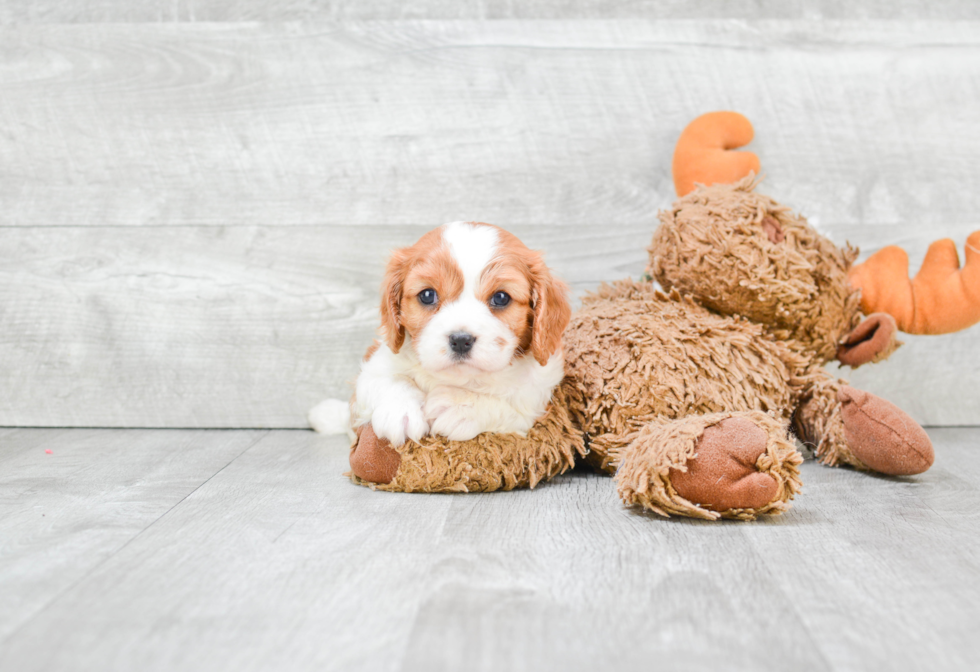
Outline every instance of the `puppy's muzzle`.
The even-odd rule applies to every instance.
[[[450,348],[457,358],[461,358],[466,357],[472,348],[476,340],[476,337],[466,332],[456,332],[449,335],[448,339]]]

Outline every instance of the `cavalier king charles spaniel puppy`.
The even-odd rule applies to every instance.
[[[350,421],[354,429],[370,423],[376,435],[398,446],[432,433],[453,440],[468,440],[483,432],[526,433],[543,413],[564,373],[561,340],[571,312],[564,283],[551,275],[540,254],[527,248],[517,237],[497,227],[483,223],[453,222],[427,233],[415,245],[394,252],[387,266],[382,289],[380,339],[369,348],[357,379],[355,397],[351,404]],[[311,412],[311,425],[322,432],[325,428],[316,416],[323,403]]]

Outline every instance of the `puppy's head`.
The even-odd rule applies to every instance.
[[[408,335],[421,364],[429,370],[440,371],[456,367],[487,372],[503,370],[516,358],[529,355],[542,365],[561,348],[561,336],[571,316],[564,283],[551,276],[539,253],[529,250],[519,239],[498,227],[480,223],[453,222],[428,233],[413,246],[395,251],[388,264],[382,288],[381,317],[384,338],[391,350],[398,353]]]

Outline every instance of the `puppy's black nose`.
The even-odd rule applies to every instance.
[[[466,332],[456,332],[449,335],[449,344],[452,351],[458,355],[464,355],[469,352],[475,343],[476,337]]]

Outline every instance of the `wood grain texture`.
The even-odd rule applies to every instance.
[[[662,19],[804,19],[980,19],[980,8],[970,0],[948,0],[929,2],[918,0],[864,0],[858,3],[841,0],[729,0],[632,0],[628,2],[604,0],[537,0],[533,2],[519,2],[515,0],[481,0],[466,2],[455,0],[370,0],[281,0],[277,2],[244,2],[240,0],[186,0],[170,3],[146,0],[7,0],[0,9],[0,23],[151,22],[317,21],[363,19],[397,20],[412,19],[597,19],[623,18]]]
[[[21,429],[14,438],[36,465],[89,455],[88,478],[72,481],[73,468],[31,468],[22,460],[17,496],[0,499],[0,521],[12,511],[34,510],[39,501],[62,534],[39,536],[27,524],[6,529],[5,542],[36,562],[38,574],[55,584],[60,575],[40,568],[68,566],[73,558],[64,540],[81,509],[126,518],[126,511],[156,508],[162,492],[171,491],[183,498],[130,542],[115,550],[0,641],[0,668],[22,670],[94,669],[105,670],[440,670],[645,669],[808,670],[975,669],[980,659],[973,632],[980,614],[976,554],[980,528],[980,428],[931,430],[938,458],[931,472],[913,478],[880,478],[806,462],[803,466],[804,489],[789,514],[755,523],[666,520],[622,509],[609,478],[578,471],[531,491],[477,495],[409,495],[372,492],[345,481],[346,442],[302,432],[270,432],[224,467],[212,432],[70,430],[57,436]],[[166,470],[149,469],[137,486],[126,488],[115,458],[125,442],[145,464],[181,463],[189,482],[203,483],[189,494]],[[173,435],[200,448],[200,457],[173,456]],[[0,473],[8,473],[9,458],[0,457]]]
[[[936,466],[918,477],[897,479],[869,476],[848,470],[828,470],[815,465],[804,473],[807,506],[795,518],[777,519],[745,530],[753,549],[772,563],[772,579],[789,601],[793,602],[810,636],[821,643],[821,651],[836,669],[889,670],[899,667],[907,669],[973,669],[980,665],[980,648],[976,643],[975,625],[980,619],[980,584],[966,577],[975,575],[980,567],[972,547],[980,521],[980,450],[980,439],[975,428],[948,428],[929,432],[936,449]],[[943,613],[957,613],[960,618],[944,623],[942,635],[932,629]],[[787,543],[788,527],[797,525],[797,543]]]
[[[0,268],[0,319],[7,327],[0,336],[0,377],[8,383],[0,389],[0,425],[55,426],[232,427],[306,427],[305,412],[325,397],[348,397],[364,351],[372,341],[377,324],[378,288],[389,248],[414,242],[428,227],[327,227],[10,228],[0,232],[0,257],[11,261]],[[547,258],[576,288],[595,288],[602,279],[642,272],[645,261],[644,245],[634,242],[648,236],[635,228],[612,232],[594,226],[569,226],[555,242],[547,229],[519,227],[515,230],[531,246],[548,246]]]
[[[706,110],[739,109],[754,121],[768,188],[776,197],[824,221],[853,225],[905,223],[940,229],[975,221],[980,205],[980,133],[975,120],[980,91],[980,24],[972,22],[636,21],[398,21],[319,26],[302,24],[128,24],[22,25],[0,29],[0,127],[0,155],[6,168],[0,187],[0,225],[156,225],[415,224],[468,218],[512,224],[650,223],[653,212],[673,201],[669,167],[673,144],[684,125]]]
[[[763,189],[811,218],[840,242],[849,239],[870,252],[884,244],[903,244],[917,266],[930,240],[950,235],[960,243],[980,224],[980,132],[975,122],[980,93],[980,23],[941,21],[423,21],[335,23],[13,24],[0,28],[0,249],[0,317],[5,327],[0,340],[0,426],[304,427],[306,410],[325,396],[344,397],[375,324],[375,294],[385,254],[445,220],[478,219],[504,225],[540,249],[578,292],[642,271],[656,211],[672,202],[668,165],[679,128],[703,110],[730,106],[748,113],[759,129],[755,147],[769,176]],[[980,424],[980,397],[971,385],[980,373],[980,331],[913,340],[888,363],[855,372],[854,383],[893,400],[926,424]],[[86,6],[117,13],[124,5],[107,1]]]
[[[415,241],[428,227],[393,226],[327,227],[127,227],[9,228],[0,233],[0,257],[9,260],[0,270],[0,363],[0,425],[127,427],[306,427],[306,411],[325,397],[347,398],[362,355],[377,329],[377,290],[388,249]],[[888,362],[838,374],[900,405],[924,425],[980,424],[980,398],[974,384],[980,377],[980,327],[956,335],[912,338]],[[595,226],[511,227],[529,246],[546,248],[547,262],[580,294],[606,281],[642,274],[651,231],[647,226],[609,227]],[[927,233],[911,231],[900,239],[911,249],[925,251]]]
[[[346,469],[347,439],[326,440],[310,432],[276,432],[262,440],[217,474],[203,470],[209,481],[87,576],[0,646],[0,667],[7,669],[193,670],[310,669],[324,670],[393,669],[405,648],[437,544],[452,497],[417,497],[409,501],[353,486],[340,473]],[[48,645],[53,631],[59,632],[59,646]]]
[[[0,435],[0,569],[0,642],[6,640],[158,521],[165,514],[264,435],[253,430],[231,432],[52,430],[15,430]]]

